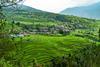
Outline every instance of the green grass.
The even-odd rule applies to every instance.
[[[76,50],[85,46],[86,45],[91,45],[91,43],[88,39],[79,37],[72,36],[58,37],[52,36],[52,37],[50,36],[36,35],[32,35],[28,37],[27,36],[23,38],[23,41],[18,44],[20,45],[16,47],[18,48],[20,46],[21,46],[20,49],[22,50],[19,50],[17,55],[13,57],[17,58],[15,59],[20,58],[20,61],[25,62],[31,62],[34,58],[36,59],[38,63],[43,63],[48,61],[48,63],[51,59],[51,58],[59,56],[63,56],[68,53],[72,51]],[[24,54],[20,54],[22,53],[24,52]],[[18,38],[17,41],[19,40]]]

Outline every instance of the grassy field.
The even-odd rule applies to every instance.
[[[99,55],[100,47],[99,49],[100,45],[99,39],[98,35],[100,34],[98,32],[100,24],[98,20],[97,22],[90,25],[92,27],[88,29],[79,29],[73,30],[70,34],[65,36],[59,35],[42,35],[30,34],[23,37],[13,38],[10,39],[10,41],[7,41],[9,40],[5,38],[5,40],[0,39],[0,44],[4,43],[1,45],[0,49],[3,49],[1,50],[0,51],[0,67],[61,67],[61,65],[63,64],[61,63],[66,62],[62,65],[67,64],[64,66],[62,66],[63,67],[67,67],[65,66],[71,67],[98,67],[100,66],[100,62],[97,61],[100,59],[100,53]],[[21,22],[21,26],[23,24],[27,25],[31,25],[36,26],[36,25],[47,26],[49,25],[50,26],[64,25],[64,23],[59,22],[53,23],[55,22],[47,22],[49,23],[44,22],[40,23],[42,22],[24,22],[25,21]],[[19,26],[14,24],[14,28],[18,30],[22,29],[21,28],[21,27],[22,26],[18,27]],[[10,30],[11,26],[11,24],[10,26],[8,22],[7,30],[9,28]],[[61,58],[65,57],[68,59],[63,59]],[[79,60],[75,59],[77,58],[81,59]],[[54,63],[55,60],[55,65]],[[5,47],[4,45],[5,44]],[[84,66],[85,65],[87,66]]]
[[[83,38],[70,35],[68,36],[53,36],[37,35],[28,35],[30,36],[26,36],[22,38],[15,38],[13,41],[15,44],[13,51],[9,51],[11,52],[7,53],[7,56],[5,53],[5,60],[2,58],[0,62],[0,65],[3,65],[5,67],[20,67],[18,66],[18,62],[24,67],[35,67],[31,65],[34,63],[39,64],[45,65],[43,67],[50,67],[51,63],[51,61],[53,58],[60,57],[70,54],[75,55],[73,56],[77,55],[74,53],[77,52],[84,48],[88,46],[97,45],[95,44],[97,43],[93,44],[94,43],[93,41],[86,38]],[[99,42],[98,43],[99,45]],[[49,66],[48,65],[49,63]]]

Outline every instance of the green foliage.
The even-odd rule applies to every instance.
[[[100,27],[99,29],[99,33],[98,31],[99,39],[100,41]]]
[[[0,67],[100,67],[100,62],[97,60],[100,60],[100,43],[98,40],[98,30],[100,25],[99,21],[91,19],[83,18],[72,16],[68,16],[50,13],[41,11],[37,11],[37,10],[33,12],[27,9],[32,9],[30,8],[23,7],[25,8],[24,10],[16,11],[13,12],[9,6],[5,11],[4,9],[5,14],[7,11],[7,21],[4,20],[4,19],[0,22],[5,23],[3,25],[0,23],[1,26],[0,27],[0,36],[1,37],[1,34],[4,36],[1,38],[0,38]],[[23,36],[23,37],[18,35],[22,34]],[[47,34],[45,35],[40,35],[42,34]],[[15,35],[16,36],[11,36],[11,35]],[[1,31],[2,31],[4,32],[1,33]],[[14,20],[11,20],[12,19]],[[38,35],[35,35],[36,34]],[[62,36],[63,35],[65,36]]]
[[[62,66],[63,61],[68,62],[69,63],[65,63],[68,64],[73,65],[78,62],[74,59],[77,58],[84,60],[86,62],[87,62],[86,66],[88,67],[87,64],[89,64],[91,60],[95,64],[96,62],[98,66],[99,64],[99,62],[97,62],[97,59],[100,59],[99,57],[100,55],[98,54],[99,50],[99,45],[97,45],[88,40],[89,39],[79,37],[71,36],[60,37],[54,36],[50,37],[52,36],[35,35],[29,35],[31,36],[27,36],[23,38],[15,38],[16,48],[11,51],[10,52],[5,58],[4,56],[5,61],[8,62],[7,64],[11,63],[9,64],[13,67],[17,67],[21,66],[26,67],[31,66],[29,67],[35,66],[35,67],[39,66],[46,67],[51,66],[49,67],[54,67],[51,60],[54,59],[56,64],[59,65],[59,62]],[[91,56],[90,58],[91,54],[96,58],[94,60]],[[65,56],[66,58],[67,59],[63,60],[64,58]],[[69,54],[70,54],[72,55],[68,57]],[[98,56],[97,58],[95,55],[95,54]],[[94,54],[93,52],[94,50]],[[58,67],[57,65],[56,67]],[[60,65],[59,67],[61,67]],[[79,67],[78,65],[77,67]]]
[[[75,51],[71,54],[66,55],[62,57],[53,58],[52,61],[52,63],[53,67],[99,67],[100,66],[99,62],[100,63],[98,60],[100,60],[100,54],[98,54],[98,53],[100,49],[99,48],[100,46],[93,45],[89,46],[91,45],[83,47],[80,49],[78,49],[78,51],[73,50]]]

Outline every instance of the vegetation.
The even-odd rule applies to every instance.
[[[34,9],[31,8],[26,6],[22,5],[22,9],[14,11],[12,11],[16,9],[9,7],[10,8],[5,8],[5,10],[4,11],[7,16],[7,18],[9,21],[10,22],[15,21],[14,22],[15,28],[20,28],[20,31],[29,33],[32,32],[30,33],[42,34],[53,35],[57,34],[66,35],[70,33],[70,32],[75,30],[76,29],[89,29],[93,28],[94,22],[97,22],[93,19],[90,19],[77,17],[73,16],[68,16],[56,14],[45,12]],[[12,25],[10,23],[8,24]]]
[[[16,38],[14,42],[15,42],[15,46],[16,48],[8,54],[4,56],[1,60],[1,65],[5,65],[6,63],[7,67],[9,67],[9,64],[12,67],[19,67],[23,66],[26,67],[30,66],[31,67],[35,67],[32,65],[36,65],[36,67],[39,65],[39,67],[61,67],[60,64],[61,65],[65,65],[65,66],[61,66],[63,67],[67,67],[67,66],[72,67],[70,66],[75,67],[75,66],[78,67],[84,67],[84,65],[86,65],[85,67],[90,67],[88,66],[93,67],[89,65],[94,65],[94,67],[99,67],[99,65],[100,62],[97,61],[100,59],[100,54],[98,54],[100,49],[99,50],[99,45],[95,43],[94,43],[89,40],[85,38],[77,37],[73,36],[59,37],[51,36],[53,37],[49,36],[37,35],[32,35],[24,37],[22,41],[21,42],[20,38]],[[5,64],[3,64],[4,61]],[[81,66],[78,66],[79,65]]]
[[[99,20],[83,18],[72,16],[68,16],[56,14],[45,12],[38,10],[30,8],[31,7],[27,8],[27,6],[23,6],[25,7],[18,11],[12,11],[12,7],[4,8],[4,9],[3,14],[2,12],[0,12],[0,67],[100,67],[100,45],[100,41],[98,36],[100,36],[100,32],[99,25],[100,27],[100,22]],[[1,14],[3,15],[4,12],[5,15],[6,13],[6,18],[1,18]],[[32,11],[27,10],[29,9],[32,9]],[[13,17],[8,17],[11,16]],[[2,24],[3,22],[3,26]]]

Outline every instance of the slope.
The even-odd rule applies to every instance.
[[[100,11],[100,7],[99,9],[100,5],[100,2],[90,5],[86,6],[82,6],[78,7],[68,8],[60,12],[62,13],[60,14],[71,15],[83,17],[89,18],[100,19],[100,12],[99,14]]]
[[[95,20],[94,19],[90,19],[84,18],[73,16],[63,15],[52,13],[46,12],[32,8],[27,6],[21,5],[22,6],[18,9],[11,7],[5,8],[5,10],[4,11],[7,16],[7,19],[11,26],[12,25],[16,25],[13,27],[17,28],[18,31],[16,32],[16,29],[15,32],[17,33],[24,33],[24,32],[30,34],[30,33],[43,34],[61,34],[66,35],[70,33],[70,32],[75,30],[76,29],[91,29],[91,24],[95,22]],[[10,26],[9,28],[11,28]]]

